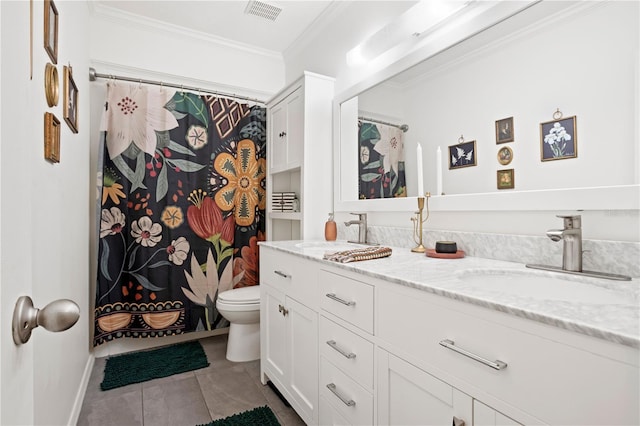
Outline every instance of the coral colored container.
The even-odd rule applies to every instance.
[[[337,228],[333,213],[329,213],[329,218],[325,224],[325,231],[324,229],[325,239],[328,241],[335,241],[337,237]]]

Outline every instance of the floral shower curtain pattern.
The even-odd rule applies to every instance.
[[[97,287],[96,292],[94,346],[120,337],[156,337],[223,327],[229,325],[215,307],[218,293],[233,288],[259,284],[258,241],[265,240],[266,109],[223,98],[197,95],[168,89],[110,82],[101,125],[101,134],[104,147],[101,186]]]
[[[359,199],[406,197],[406,186],[404,152],[403,132],[399,128],[388,125],[359,120],[358,124],[359,128]]]

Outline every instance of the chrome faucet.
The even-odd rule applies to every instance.
[[[563,256],[562,267],[537,264],[526,264],[526,267],[530,268],[563,273],[616,280],[627,281],[631,280],[630,276],[609,273],[605,272],[590,271],[582,269],[582,240],[581,215],[573,215],[567,216],[557,215],[564,220],[564,229],[553,229],[546,232],[546,234],[552,241],[557,242],[563,239]]]
[[[564,220],[564,229],[553,229],[546,232],[546,234],[552,241],[557,242],[563,239],[563,252],[562,269],[567,271],[578,272],[582,272],[582,240],[581,215],[567,216],[557,215]]]
[[[359,232],[358,241],[348,241],[350,242],[362,244],[367,244],[367,213],[350,213],[359,217],[359,220],[354,220],[348,221],[344,223],[347,227],[351,225],[359,225]]]

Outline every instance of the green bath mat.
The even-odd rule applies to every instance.
[[[269,407],[265,406],[257,408],[239,413],[222,419],[216,420],[200,426],[252,426],[256,425],[263,426],[281,426],[274,414]]]
[[[157,349],[132,353],[107,358],[104,374],[104,378],[100,386],[103,391],[131,384],[169,376],[175,374],[202,368],[210,366],[203,348],[199,341],[191,341]]]

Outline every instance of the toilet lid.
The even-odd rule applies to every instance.
[[[229,290],[218,294],[218,300],[231,304],[243,304],[260,303],[260,288],[256,285]]]

